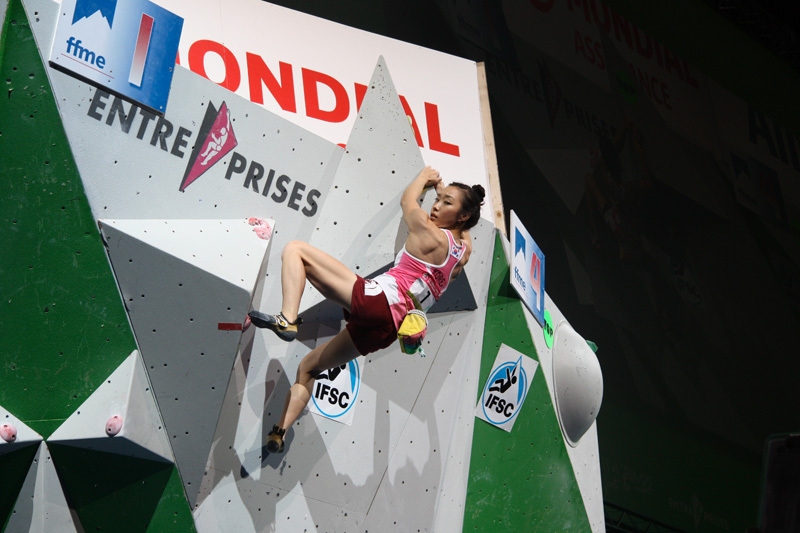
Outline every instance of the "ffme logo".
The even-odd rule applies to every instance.
[[[141,87],[143,79],[145,65],[153,31],[154,18],[146,13],[142,13],[137,34],[135,38],[135,45],[128,78],[130,84],[137,87]],[[99,12],[108,24],[109,30],[113,28],[114,15],[116,11],[116,0],[76,0],[72,22],[73,26],[78,22],[88,18]],[[90,49],[79,39],[71,35],[67,41],[66,53],[77,59],[88,66],[104,69],[106,65],[106,58]]]
[[[183,23],[183,19],[148,0],[61,0],[55,34],[49,60],[52,66],[83,81],[87,81],[136,102],[160,115],[165,112]]]
[[[67,42],[67,46],[66,53],[87,64],[93,65],[101,69],[105,67],[106,60],[104,56],[97,54],[93,51],[83,46],[82,40],[78,39],[71,35]]]
[[[71,25],[71,27],[85,20],[91,24],[88,20],[98,12],[107,24],[110,31],[113,27],[113,23],[117,5],[117,0],[75,0]],[[82,38],[70,35],[66,42],[66,56],[73,58],[90,68],[104,70],[107,63],[107,58],[88,46]],[[87,32],[81,32],[76,28],[76,32],[85,36]],[[102,28],[95,28],[103,33]],[[105,39],[100,38],[101,42]]]

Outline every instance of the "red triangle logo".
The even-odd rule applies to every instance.
[[[182,192],[192,183],[237,146],[238,142],[232,127],[230,116],[230,110],[224,101],[218,111],[210,101],[205,117],[201,126],[199,138],[203,138],[203,142],[195,146],[179,189]]]

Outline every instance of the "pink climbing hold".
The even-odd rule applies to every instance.
[[[263,219],[255,217],[248,218],[248,224],[254,227],[254,231],[258,237],[262,239],[267,240],[271,238],[273,228],[269,222]]]
[[[15,441],[17,437],[17,431],[15,427],[10,424],[5,423],[0,426],[0,437],[6,442],[10,443]]]
[[[117,435],[120,431],[122,427],[122,418],[118,415],[113,415],[106,423],[106,434],[110,437]]]

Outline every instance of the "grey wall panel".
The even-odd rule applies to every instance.
[[[245,220],[224,221],[198,220],[192,221],[112,220],[102,222],[101,230],[158,404],[190,504],[194,504],[200,486],[229,379],[242,337],[241,329],[258,284],[262,283],[271,241],[259,238]]]
[[[400,226],[399,195],[422,167],[423,163],[411,129],[384,64],[379,61],[332,185],[329,200],[325,205],[311,243],[337,257],[357,273],[370,273],[384,266],[393,259]],[[370,396],[370,389],[395,403],[400,414],[390,426],[380,409],[369,402],[359,403],[353,424],[348,428],[329,420],[306,416],[290,431],[289,444],[295,455],[286,454],[291,468],[283,468],[277,476],[266,469],[267,482],[285,490],[302,485],[302,492],[308,497],[362,513],[366,512],[406,418],[412,407],[416,392],[428,371],[430,359],[412,359],[410,364],[399,365],[399,351],[393,347],[366,359],[361,400]],[[320,304],[321,296],[309,290],[303,300],[304,310]],[[274,394],[266,410],[279,411],[284,395]],[[318,320],[333,318],[326,313],[310,318]],[[266,343],[268,352],[276,342],[271,340]],[[289,376],[294,374],[294,367],[286,369]],[[332,312],[340,316],[341,311],[333,308]],[[269,458],[268,464],[278,459]]]
[[[283,531],[287,532],[320,531],[359,531],[365,515],[302,496],[302,491],[296,494],[284,491],[262,483],[251,478],[243,479],[230,475],[221,477],[217,484],[212,498],[205,499],[195,513],[195,524],[199,532],[210,532]],[[216,473],[212,470],[209,474]]]

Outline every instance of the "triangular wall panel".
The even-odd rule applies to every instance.
[[[462,437],[460,425],[471,430],[473,422],[474,396],[479,387],[476,364],[483,340],[485,312],[444,312],[429,315],[429,333],[425,341],[426,358],[431,360],[425,375],[388,383],[377,392],[378,396],[395,399],[403,396],[403,390],[413,390],[415,395],[408,418],[391,453],[385,474],[378,487],[363,524],[366,531],[393,531],[400,525],[406,530],[448,530],[457,522],[463,508],[472,439]],[[489,222],[482,220],[471,231],[474,251],[463,272],[469,274],[472,285],[466,287],[484,309],[489,286],[486,268],[491,262],[495,229]],[[392,370],[386,354],[387,361],[373,361],[374,366]],[[401,357],[394,365],[412,364]],[[433,527],[434,523],[447,526],[439,528]]]
[[[43,439],[40,435],[2,406],[0,406],[0,455],[4,454],[35,443]]]
[[[254,297],[263,282],[271,240],[247,219],[218,221],[164,220],[125,220],[101,221],[101,229],[111,261],[158,404],[190,504],[194,505],[211,447],[226,389],[242,335],[242,328]]]
[[[304,417],[290,431],[288,445],[293,452],[285,456],[292,468],[279,471],[268,468],[262,470],[262,482],[307,500],[318,500],[356,516],[366,514],[386,471],[390,457],[407,422],[419,391],[434,359],[404,356],[394,345],[366,357],[361,390],[351,427],[313,415]],[[344,154],[335,173],[328,200],[322,210],[311,244],[337,258],[357,274],[366,276],[391,262],[406,236],[400,209],[400,195],[424,166],[420,151],[386,65],[381,57],[376,65]],[[328,321],[338,328],[343,313],[336,305],[318,305],[323,297],[315,291],[306,291],[301,302],[301,313],[306,321]],[[268,411],[279,413],[285,392],[277,388],[267,407]],[[271,335],[266,338],[268,353],[286,349]],[[431,341],[443,333],[438,324],[428,328]],[[286,373],[293,377],[296,363],[289,358]],[[292,346],[289,353],[296,353],[299,347]],[[279,459],[269,457],[268,465]],[[265,427],[273,422],[265,419]],[[386,402],[394,403],[389,410]]]
[[[51,455],[64,495],[76,521],[83,531],[145,531],[151,522],[162,499],[168,496],[166,491],[175,467],[173,463],[130,455],[124,455],[62,443],[49,443]],[[187,513],[188,509],[185,499],[181,498]],[[183,498],[182,491],[177,494]]]
[[[78,532],[59,481],[48,446],[45,442],[41,442],[32,465],[28,473],[24,484],[19,493],[16,505],[7,524],[6,531],[10,532],[23,531],[30,533],[48,533],[56,531],[65,533]]]
[[[142,361],[138,351],[134,351],[106,380],[48,439],[49,444],[56,443],[151,460],[173,462],[172,450]]]
[[[145,530],[153,520],[164,521],[163,516],[157,518],[157,509],[169,490],[174,494],[175,489],[168,487],[175,469],[172,451],[139,351],[134,351],[72,415],[53,433],[48,441],[68,504],[84,530]],[[182,488],[177,484],[177,493],[183,501],[183,506],[178,505],[176,512],[190,512]]]

